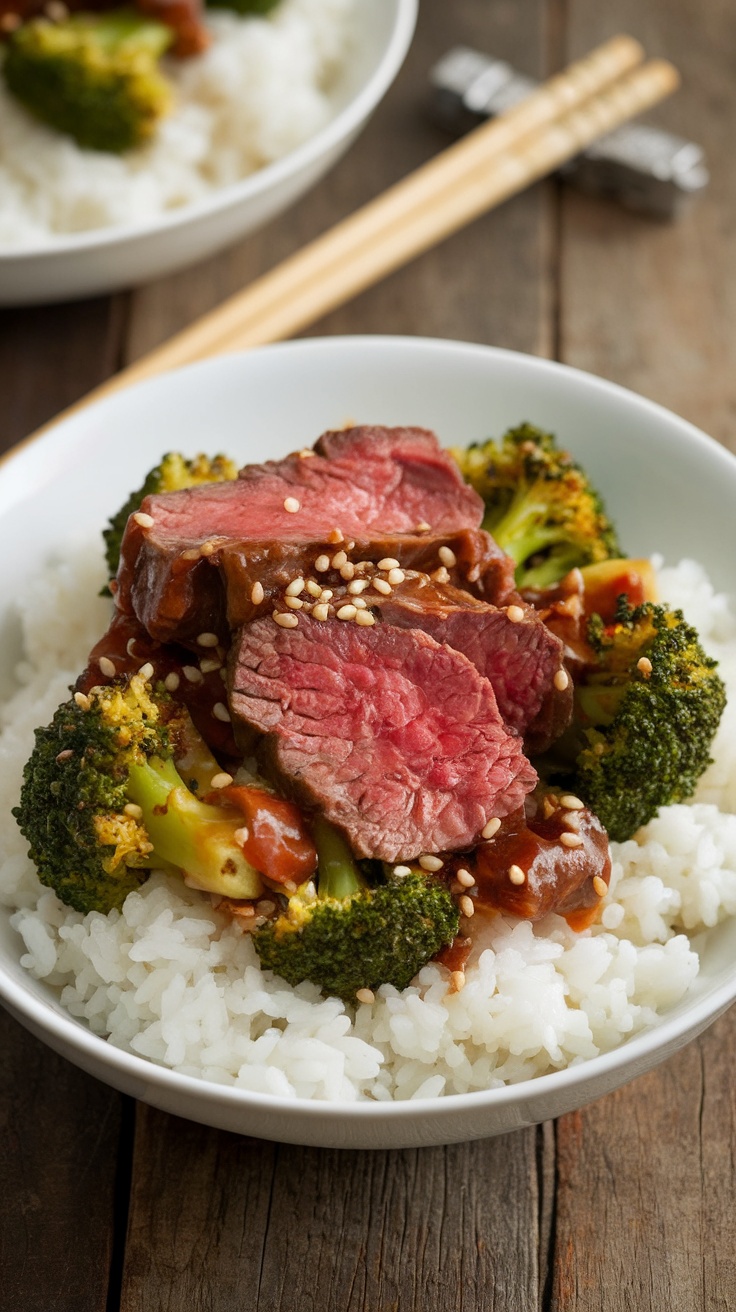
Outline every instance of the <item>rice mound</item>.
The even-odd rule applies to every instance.
[[[121,156],[80,148],[75,141],[34,120],[7,90],[0,75],[0,247],[15,250],[53,243],[55,237],[111,226],[144,223],[238,181],[296,148],[325,125],[334,114],[331,92],[337,73],[349,55],[349,18],[355,0],[283,0],[271,16],[244,19],[228,11],[208,11],[206,21],[213,43],[203,55],[187,60],[165,59],[162,67],[174,85],[177,107],[161,122],[152,141]]]
[[[723,596],[715,594],[701,566],[686,560],[675,569],[659,569],[661,594],[696,623],[705,646],[719,659],[730,698],[714,748],[715,758],[690,804],[667,807],[629,842],[613,846],[613,872],[600,923],[578,935],[557,915],[535,925],[500,916],[489,918],[462,993],[450,993],[448,971],[429,964],[403,993],[383,985],[373,1005],[347,1006],[306,982],[294,989],[261,968],[250,937],[201,895],[158,873],[128,897],[121,911],[106,916],[73,912],[40,884],[16,825],[8,820],[0,833],[0,895],[26,948],[21,964],[55,991],[68,1011],[113,1044],[180,1072],[262,1094],[337,1101],[413,1099],[493,1088],[573,1065],[609,1050],[648,1026],[684,996],[699,971],[698,955],[689,937],[736,912],[736,623]],[[31,751],[35,726],[50,719],[107,620],[107,604],[95,595],[101,580],[97,544],[85,543],[41,576],[21,603],[25,658],[17,671],[20,689],[0,711],[0,805],[5,816],[17,801],[23,764]]]

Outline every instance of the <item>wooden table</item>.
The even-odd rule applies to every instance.
[[[533,1310],[723,1312],[736,1308],[736,1098],[736,1011],[670,1062],[620,1092],[558,1122],[486,1142],[417,1151],[363,1153],[309,1150],[231,1137],[134,1104],[57,1058],[3,1014],[1,1240],[3,1247],[0,1305],[9,1312],[278,1312],[476,1312]],[[547,182],[516,200],[314,328],[314,333],[392,332],[477,340],[553,357],[616,380],[671,407],[736,449],[736,286],[734,128],[736,105],[736,32],[730,0],[702,0],[696,15],[689,0],[613,0],[606,6],[566,0],[424,0],[415,47],[391,94],[351,154],[312,195],[264,232],[194,270],[128,294],[78,304],[0,314],[1,437],[6,446],[442,147],[445,138],[421,117],[427,67],[451,44],[461,41],[495,53],[539,76],[621,29],[680,66],[685,88],[656,118],[706,145],[714,176],[710,191],[677,226],[655,224]]]

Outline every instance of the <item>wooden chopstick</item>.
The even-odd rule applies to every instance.
[[[665,61],[654,60],[642,66],[643,48],[630,37],[620,36],[599,47],[538,88],[516,107],[470,134],[165,343],[103,383],[34,434],[38,434],[88,404],[136,382],[204,358],[285,338],[343,303],[488,210],[550,172],[600,136],[659,101],[679,85],[676,70]]]

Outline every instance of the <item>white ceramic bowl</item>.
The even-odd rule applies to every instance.
[[[626,545],[634,555],[660,551],[673,563],[687,553],[698,556],[723,590],[732,587],[736,546],[736,459],[693,427],[659,407],[605,381],[541,360],[485,347],[418,339],[337,338],[297,342],[216,360],[150,382],[89,408],[9,457],[0,482],[0,558],[14,563],[0,581],[0,668],[7,671],[17,656],[12,600],[57,544],[80,530],[96,530],[165,449],[221,448],[247,461],[282,455],[353,416],[364,422],[425,425],[434,428],[447,444],[477,439],[525,419],[556,430],[600,485]],[[338,1105],[269,1098],[182,1076],[111,1047],[68,1016],[48,988],[30,978],[18,964],[22,948],[4,916],[0,922],[0,997],[19,1020],[54,1049],[114,1087],[176,1114],[241,1133],[306,1144],[360,1148],[434,1144],[489,1136],[565,1113],[610,1091],[663,1060],[703,1030],[736,998],[736,919],[702,937],[701,972],[689,994],[652,1028],[610,1053],[557,1073],[490,1092],[410,1102]]]
[[[141,225],[105,228],[59,238],[52,244],[0,253],[0,306],[44,303],[114,291],[169,274],[212,254],[259,227],[292,204],[340,158],[363,127],[396,76],[410,44],[416,21],[418,0],[357,0],[351,27],[353,52],[334,91],[335,115],[327,125],[296,150],[240,182],[218,190],[200,201],[171,211],[158,219]]]

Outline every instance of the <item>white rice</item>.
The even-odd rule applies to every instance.
[[[157,874],[128,898],[121,913],[82,915],[69,910],[39,883],[15,824],[9,820],[0,831],[0,894],[24,943],[23,966],[57,992],[70,1012],[114,1044],[178,1071],[259,1093],[330,1100],[407,1099],[486,1089],[553,1071],[603,1053],[645,1028],[684,996],[699,971],[698,956],[689,937],[736,912],[736,624],[724,597],[715,595],[701,567],[689,561],[660,573],[662,595],[685,610],[720,663],[732,697],[716,742],[716,762],[703,778],[693,804],[668,807],[631,841],[614,847],[613,877],[599,925],[577,935],[556,915],[535,926],[500,916],[488,921],[484,949],[469,968],[464,991],[450,994],[446,970],[428,965],[404,993],[384,985],[373,1004],[350,1008],[306,983],[294,989],[261,970],[249,936],[199,894]],[[106,621],[106,604],[94,596],[101,577],[97,542],[49,569],[22,602],[26,657],[18,672],[21,688],[0,714],[0,807],[5,815],[17,800],[22,766],[30,753],[35,725],[49,720]]]
[[[165,59],[163,67],[175,86],[176,106],[147,145],[120,156],[81,149],[74,141],[35,121],[7,91],[0,74],[0,248],[19,249],[50,243],[62,235],[112,226],[145,223],[172,209],[194,202],[284,156],[318,131],[335,114],[330,94],[340,67],[349,56],[349,19],[355,0],[284,0],[269,17],[243,19],[228,11],[209,11],[206,22],[214,41],[203,55],[186,60]]]

